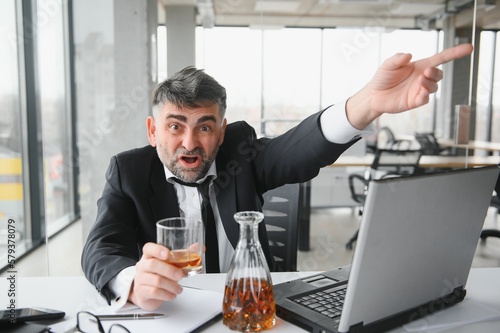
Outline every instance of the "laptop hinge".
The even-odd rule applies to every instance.
[[[364,330],[365,326],[364,327],[363,322],[361,322],[354,325],[351,325],[348,332],[351,333],[351,332],[355,333],[358,332],[362,332]]]

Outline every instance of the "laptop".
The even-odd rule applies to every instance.
[[[311,276],[275,285],[274,289],[278,316],[283,319],[312,332],[383,332],[463,301],[466,293],[465,287],[499,171],[497,166],[485,167],[370,181],[356,247],[351,265]]]

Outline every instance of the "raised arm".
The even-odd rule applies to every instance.
[[[427,103],[431,94],[437,91],[438,83],[443,78],[443,72],[437,66],[468,55],[472,53],[473,48],[471,44],[462,44],[445,50],[430,57],[411,62],[412,54],[399,53],[387,59],[379,68],[370,82],[362,89],[348,100],[346,108],[347,116],[351,124],[358,129],[363,129],[384,113],[398,113],[421,106]]]

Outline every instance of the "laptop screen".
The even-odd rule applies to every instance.
[[[378,180],[370,183],[357,243],[353,259],[345,302],[339,326],[339,331],[348,331],[351,326],[361,324],[366,325],[446,295],[452,294],[455,288],[464,287],[467,279],[499,170],[497,166],[440,173]]]

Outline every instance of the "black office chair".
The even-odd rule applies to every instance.
[[[366,200],[366,196],[369,186],[369,182],[373,179],[378,179],[392,177],[397,177],[405,175],[409,175],[421,172],[423,171],[418,165],[422,152],[421,150],[404,150],[382,149],[377,149],[375,153],[375,157],[369,170],[366,175],[353,174],[349,175],[348,180],[349,187],[351,194],[351,198],[356,202],[360,204],[359,215],[362,215],[363,207]],[[353,248],[358,236],[358,230],[346,244],[346,248],[350,250]]]
[[[389,127],[385,126],[379,129],[376,134],[370,139],[369,137],[365,139],[366,145],[366,151],[369,153],[375,153],[377,149],[381,148],[382,149],[410,149],[412,144],[412,140],[404,139],[397,139],[392,130]]]
[[[415,139],[419,144],[422,151],[424,155],[441,155],[450,154],[450,147],[441,147],[433,132],[428,133],[415,133]]]
[[[491,203],[490,201],[490,206],[496,208],[497,210],[497,214],[500,214],[500,175],[497,180],[497,182],[495,188],[496,195],[492,196]],[[483,242],[485,242],[488,237],[495,237],[500,238],[500,230],[492,229],[483,229],[481,233],[480,237]]]
[[[286,272],[291,271],[297,271],[298,235],[298,229],[300,209],[300,184],[288,184],[269,191],[263,194],[264,200],[263,211],[269,242],[270,249],[276,263],[276,271]]]
[[[404,139],[397,139],[392,130],[389,127],[385,126],[380,128],[380,129],[377,133],[376,148],[387,149],[395,149],[397,150],[410,149],[412,144],[412,140]]]

